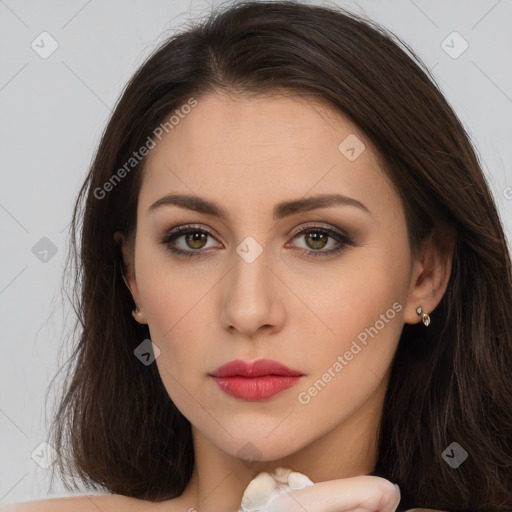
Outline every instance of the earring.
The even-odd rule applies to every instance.
[[[134,316],[138,316],[140,313],[140,309],[139,307],[135,307],[132,311],[132,313]]]
[[[430,317],[427,313],[423,313],[423,316],[422,314],[422,310],[423,311],[421,306],[419,306],[416,310],[417,314],[420,315],[422,315],[422,319],[423,324],[428,327],[430,324]]]

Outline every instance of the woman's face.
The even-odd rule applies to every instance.
[[[232,455],[270,461],[295,452],[342,425],[349,425],[368,406],[375,412],[381,402],[406,312],[419,305],[408,303],[412,270],[404,213],[398,195],[387,180],[366,137],[345,118],[314,100],[262,97],[254,99],[214,94],[198,98],[198,102],[148,154],[138,203],[134,275],[130,271],[130,285],[136,304],[141,308],[140,322],[148,324],[152,340],[160,351],[156,361],[163,382],[172,400],[194,427],[221,450]],[[244,397],[228,395],[211,375],[219,366],[236,359],[251,361],[262,358],[273,359],[303,375],[290,381],[294,385],[260,401],[248,393]],[[223,210],[224,217],[163,201],[157,207],[153,204],[168,195],[190,195]],[[276,376],[253,382],[253,389],[278,391]],[[192,230],[169,241],[165,236],[176,227],[193,226]],[[236,383],[249,377],[237,377],[226,384],[243,394],[245,387]],[[193,257],[171,252],[170,248],[191,252]],[[340,201],[319,203],[322,197]]]

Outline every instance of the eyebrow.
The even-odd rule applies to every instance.
[[[357,200],[340,194],[321,194],[315,196],[293,200],[286,201],[276,204],[273,210],[273,218],[276,220],[298,213],[331,206],[350,206],[358,208],[371,215],[370,211],[364,204]],[[181,194],[167,194],[149,206],[147,213],[150,213],[165,205],[173,205],[205,214],[214,216],[223,220],[227,221],[231,218],[227,211],[217,204],[209,200],[195,195]]]

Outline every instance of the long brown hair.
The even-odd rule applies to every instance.
[[[508,310],[512,304],[512,274],[510,257],[497,209],[468,136],[425,65],[403,41],[374,22],[339,8],[307,5],[294,1],[237,3],[214,13],[166,40],[135,73],[124,90],[105,129],[89,173],[81,189],[73,213],[69,259],[73,266],[74,301],[77,318],[65,389],[50,428],[50,442],[60,455],[56,464],[68,490],[78,489],[77,478],[89,488],[155,501],[179,497],[189,481],[194,462],[190,423],[171,402],[154,363],[145,367],[134,355],[134,349],[150,335],[147,326],[136,323],[131,314],[133,300],[121,277],[121,252],[112,235],[119,229],[133,242],[136,225],[136,208],[145,158],[133,162],[133,153],[155,138],[155,130],[180,108],[207,93],[226,90],[232,94],[262,94],[280,91],[317,97],[357,125],[377,149],[383,169],[398,191],[406,214],[409,238],[413,250],[441,224],[452,227],[456,243],[448,289],[432,316],[431,327],[405,324],[393,364],[380,427],[378,473],[399,485],[418,507],[465,511],[512,510],[512,335]],[[442,454],[454,441],[468,453],[468,457],[456,470],[447,464]]]

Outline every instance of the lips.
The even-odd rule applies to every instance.
[[[261,359],[251,362],[240,360],[234,360],[218,368],[210,375],[221,390],[225,393],[235,398],[246,401],[261,401],[266,400],[296,385],[304,374],[297,370],[291,369],[276,361],[268,359]]]
[[[217,377],[232,377],[236,376],[247,377],[259,377],[267,375],[288,376],[298,377],[303,375],[303,373],[297,370],[291,369],[276,361],[268,359],[260,359],[250,362],[238,359],[229,362],[221,366],[214,371],[210,376]]]

